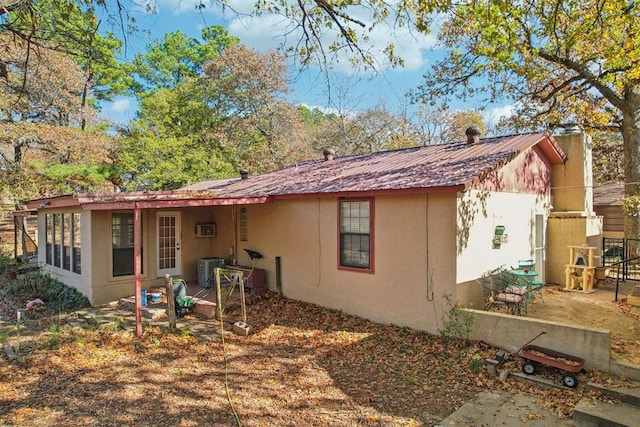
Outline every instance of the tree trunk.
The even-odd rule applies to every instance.
[[[625,238],[637,239],[640,238],[640,85],[627,90],[626,103],[627,108],[623,112],[623,120],[621,128],[623,137],[624,151],[625,187],[625,199],[632,201],[629,205],[634,208],[625,210]]]

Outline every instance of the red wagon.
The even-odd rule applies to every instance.
[[[579,357],[542,347],[529,344],[533,341],[546,332],[542,332],[520,348],[515,354],[523,359],[522,371],[530,376],[536,373],[539,365],[543,365],[555,368],[563,371],[562,383],[569,388],[576,388],[578,381],[575,374],[583,370],[585,360]]]

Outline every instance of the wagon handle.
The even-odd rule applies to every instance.
[[[542,331],[536,336],[532,339],[520,347],[514,354],[519,354],[522,349],[524,348],[539,337],[544,334],[546,334],[546,331]]]

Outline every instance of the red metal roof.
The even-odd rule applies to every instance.
[[[327,161],[321,160],[305,162],[265,174],[237,180],[222,187],[218,186],[215,197],[275,197],[332,194],[421,190],[426,191],[453,191],[461,189],[475,178],[502,166],[520,153],[536,145],[540,146],[541,150],[552,164],[562,163],[566,157],[547,132],[484,139],[476,144],[469,144],[465,142],[437,145],[342,157]],[[186,188],[197,190],[214,189],[218,181],[210,181]]]
[[[519,154],[536,145],[551,164],[560,164],[565,161],[565,156],[548,132],[481,139],[479,143],[473,144],[462,142],[341,157],[326,161],[322,160],[307,161],[266,174],[242,178],[206,181],[173,191],[113,193],[105,194],[79,194],[58,199],[46,199],[51,206],[82,205],[88,209],[125,209],[134,206],[141,208],[214,205],[229,204],[264,203],[273,198],[316,196],[395,193],[420,191],[427,192],[458,191],[485,174],[503,166]],[[42,200],[27,203],[31,208],[42,207]]]

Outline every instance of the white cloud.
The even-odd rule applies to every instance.
[[[488,124],[490,128],[495,126],[502,117],[507,117],[511,116],[514,111],[516,107],[513,103],[505,106],[498,107],[494,107],[483,111],[483,115],[484,121]]]
[[[122,113],[127,111],[132,108],[132,104],[131,99],[124,98],[116,100],[112,104],[111,102],[110,108],[113,112],[118,113]]]
[[[380,71],[390,67],[384,50],[391,42],[394,46],[394,53],[405,60],[404,69],[410,71],[422,68],[427,61],[422,52],[434,45],[434,37],[421,34],[411,34],[407,28],[393,28],[387,25],[380,25],[367,34],[369,40],[361,43],[361,47],[373,55],[373,59]],[[270,14],[258,16],[238,16],[230,21],[228,27],[229,33],[240,38],[243,43],[250,47],[263,51],[281,46],[295,46],[302,38],[302,32],[300,28],[296,28],[292,22],[281,16]],[[358,56],[357,52],[342,48],[336,55],[332,64],[334,70],[349,73],[354,71],[349,60],[351,56]],[[321,41],[325,49],[336,40],[337,34],[334,30],[324,30],[321,36]]]
[[[295,47],[303,38],[303,33],[296,20],[277,14],[264,13],[258,16],[254,14],[255,3],[251,0],[230,0],[227,4],[235,13],[226,12],[225,17],[228,23],[227,27],[230,34],[239,37],[243,43],[250,47],[263,51],[281,47]],[[362,48],[370,53],[379,70],[390,68],[384,50],[391,42],[394,46],[394,53],[405,61],[404,69],[408,71],[419,69],[427,62],[423,50],[433,47],[436,41],[434,35],[427,35],[412,30],[406,27],[397,27],[393,25],[393,17],[386,23],[379,24],[372,30],[355,27]],[[355,71],[350,62],[350,58],[359,54],[346,48],[340,50],[335,56],[329,59],[335,71],[342,71],[350,74]],[[320,35],[322,44],[326,49],[337,39],[338,33],[337,28],[321,28]],[[367,24],[372,21],[371,10],[353,7],[346,10],[352,17]],[[439,23],[435,23],[433,34],[435,34]],[[298,4],[290,4],[290,8],[298,8]]]
[[[201,13],[212,17],[217,23],[224,22],[230,34],[238,37],[245,45],[263,52],[282,47],[295,47],[303,38],[302,32],[295,20],[279,14],[269,13],[255,14],[255,0],[228,0],[224,9],[220,2],[204,0],[205,8],[199,11],[196,7],[202,0],[157,0],[157,7],[161,13],[169,13],[175,16],[193,14]],[[405,27],[394,27],[393,20],[396,18],[392,15],[387,23],[380,24],[372,30],[357,29],[361,47],[373,56],[373,60],[379,71],[388,69],[390,65],[384,52],[385,48],[392,42],[395,55],[405,60],[403,70],[410,71],[421,69],[427,61],[425,51],[434,46],[440,19],[434,25],[434,30],[430,36]],[[350,57],[357,56],[357,53],[345,48],[340,50],[335,56],[328,58],[333,70],[351,74],[357,72],[350,63]],[[352,17],[367,24],[372,21],[371,11],[363,7],[351,7],[347,11]],[[337,29],[321,28],[321,41],[326,50],[337,39]],[[299,8],[296,2],[288,1],[287,7]],[[274,0],[272,4],[279,4]],[[367,37],[367,42],[363,41]]]

